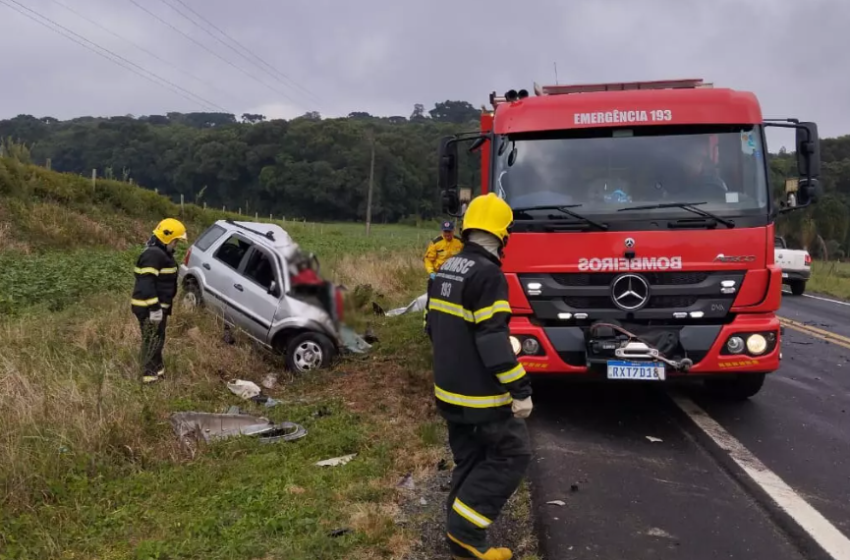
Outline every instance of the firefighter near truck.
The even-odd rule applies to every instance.
[[[534,376],[597,378],[620,382],[636,381],[664,382],[679,378],[702,380],[712,394],[739,401],[759,393],[766,376],[780,367],[782,330],[776,314],[781,302],[782,270],[774,261],[775,220],[782,214],[813,205],[819,197],[820,153],[817,124],[793,119],[765,120],[756,95],[689,79],[651,82],[535,87],[533,97],[525,90],[489,95],[492,108],[481,111],[481,130],[441,139],[439,151],[439,176],[443,211],[459,217],[467,190],[458,188],[459,144],[481,156],[481,192],[493,192],[507,201],[515,214],[502,266],[509,282],[511,344],[521,363]],[[793,193],[774,199],[769,179],[765,130],[769,127],[794,129],[799,180]]]

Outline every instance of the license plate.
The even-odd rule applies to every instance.
[[[609,361],[607,364],[607,379],[628,379],[633,380],[664,381],[666,377],[665,364],[658,362],[640,362],[618,361]]]
[[[789,274],[787,273],[782,273],[782,278],[788,278],[789,276]]]

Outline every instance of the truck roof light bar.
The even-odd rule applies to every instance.
[[[635,90],[682,89],[713,88],[713,83],[707,83],[702,79],[679,79],[675,80],[645,81],[641,82],[625,82],[573,85],[555,85],[541,86],[535,82],[534,91],[536,96],[584,93],[607,91],[626,91]]]

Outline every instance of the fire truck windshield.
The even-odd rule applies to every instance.
[[[604,216],[604,221],[630,219],[642,214],[654,218],[661,216],[694,215],[687,210],[664,202],[705,202],[699,207],[717,216],[767,216],[769,192],[760,126],[682,127],[651,127],[628,129],[598,129],[565,131],[557,134],[524,134],[498,137],[495,143],[492,190],[516,208],[561,205],[580,205],[582,216]],[[626,207],[638,207],[636,212],[617,212]],[[540,219],[546,219],[547,212],[540,212]],[[643,209],[643,205],[656,207]]]

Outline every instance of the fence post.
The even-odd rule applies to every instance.
[[[241,206],[238,210],[238,213],[241,217],[242,213],[242,210]]]
[[[180,198],[181,216],[184,212],[184,194],[181,193]]]
[[[52,166],[52,162],[51,158],[47,158],[46,161],[46,168],[49,170],[51,170]]]
[[[259,212],[255,211],[255,221],[258,221],[258,213]]]
[[[96,189],[97,172],[96,168],[92,169],[92,173],[91,177],[92,185],[93,190]]]
[[[207,201],[206,203],[205,201],[203,207],[205,211],[207,208]]]

